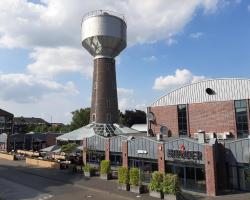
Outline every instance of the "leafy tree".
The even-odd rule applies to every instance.
[[[134,124],[145,124],[146,122],[146,113],[144,111],[138,110],[126,110],[124,114],[120,112],[120,117],[119,122],[124,125],[127,126],[131,127]]]
[[[61,152],[64,152],[66,154],[67,158],[69,158],[69,154],[75,152],[78,145],[74,143],[67,143],[69,144],[62,145],[61,148]]]
[[[79,110],[73,111],[72,114],[73,115],[71,124],[70,125],[71,130],[74,130],[82,127],[88,124],[90,119],[90,108],[82,108]]]

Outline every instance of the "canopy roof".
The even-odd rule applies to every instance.
[[[131,128],[137,131],[142,132],[147,132],[147,124],[134,124],[134,126],[133,124]]]
[[[85,138],[93,136],[95,133],[92,127],[88,125],[83,127],[82,127],[73,131],[62,135],[57,137],[56,139],[60,141],[79,141],[84,139],[82,138]]]
[[[100,135],[107,137],[114,136],[114,135],[135,134],[139,133],[139,132],[135,130],[125,126],[123,126],[116,124],[94,124],[94,123],[75,130],[71,132],[64,134],[56,138],[59,141],[81,141],[85,138],[88,138],[94,136],[95,134]]]
[[[60,152],[60,148],[61,150],[60,146],[55,145],[51,145],[53,146],[50,146],[40,150],[42,152]]]

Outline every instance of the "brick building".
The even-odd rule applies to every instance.
[[[60,133],[34,133],[30,132],[32,133],[23,134],[19,133],[13,134],[8,137],[8,151],[10,151],[15,150],[13,151],[20,150],[28,150],[39,151],[39,150],[56,144],[56,138],[62,134]]]
[[[13,114],[1,109],[0,110],[0,134],[4,133],[8,135],[12,134],[13,132],[13,119],[14,115]]]
[[[178,174],[182,188],[188,190],[205,193],[210,196],[214,196],[220,194],[226,190],[250,191],[250,141],[249,137],[250,118],[249,113],[250,103],[250,80],[246,79],[218,79],[214,80],[208,80],[188,85],[173,91],[160,98],[147,108],[148,116],[148,133],[143,133],[130,131],[124,132],[129,128],[117,126],[116,130],[112,136],[101,135],[93,129],[93,134],[85,138],[83,142],[83,162],[98,165],[102,159],[109,159],[113,169],[122,165],[128,167],[138,167],[149,175],[156,170],[168,173],[174,173]]]

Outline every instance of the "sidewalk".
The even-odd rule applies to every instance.
[[[141,199],[145,200],[154,199],[147,194],[142,194],[140,198],[136,197],[138,195],[131,192],[123,191],[117,189],[118,183],[117,185],[117,180],[110,180],[108,181],[102,180],[98,177],[94,177],[88,178],[85,177],[81,174],[71,174],[66,170],[47,169],[41,168],[35,168],[26,166],[25,162],[21,161],[4,161],[0,160],[0,165],[3,167],[14,166],[19,167],[16,169],[22,172],[22,173],[26,173],[41,177],[62,183],[69,184],[75,187],[82,188],[82,189],[90,191],[94,193],[105,193],[111,196],[126,200],[135,199]],[[188,193],[184,191],[183,194],[184,198],[190,200],[233,200],[237,199],[244,200],[250,200],[250,193],[245,193],[225,195],[216,197],[208,197],[194,193]]]

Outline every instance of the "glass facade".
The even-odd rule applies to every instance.
[[[248,165],[241,164],[237,165],[229,165],[227,162],[228,183],[228,188],[231,189],[245,191],[250,191],[250,166]]]
[[[187,105],[185,104],[180,104],[182,105],[177,105],[178,115],[178,123],[179,135],[182,136],[186,136],[188,135],[187,126]]]
[[[184,189],[201,192],[206,192],[205,170],[204,165],[196,165],[198,164],[193,165],[189,165],[185,163],[171,163],[167,162],[166,165],[166,173],[178,174],[176,175],[178,175],[181,187]]]
[[[105,153],[106,152],[102,151],[88,150],[87,155],[87,162],[95,164],[101,164],[99,163],[103,160],[105,160]]]
[[[134,167],[136,167],[140,169],[143,174],[143,176],[144,182],[149,183],[151,179],[151,173],[155,171],[158,171],[158,161],[156,160],[150,159],[136,158],[132,158],[130,157],[128,161],[129,161],[129,168]]]
[[[122,166],[122,153],[120,153],[110,152],[110,160],[111,166]]]
[[[247,104],[247,100],[239,100],[235,101],[235,114],[236,118],[237,132],[237,137],[240,138],[244,138],[248,137],[249,133],[248,117],[248,113],[247,108],[248,108]]]

